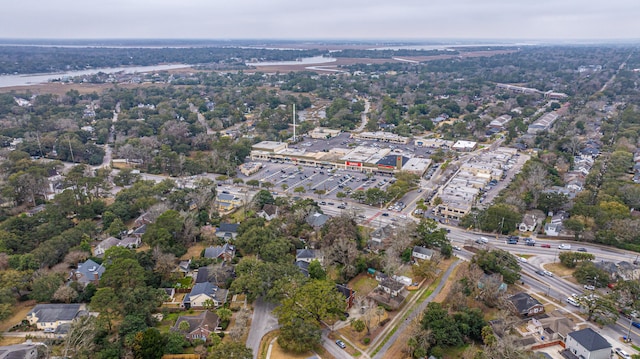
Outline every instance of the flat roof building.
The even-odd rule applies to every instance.
[[[378,131],[376,132],[365,132],[357,133],[352,135],[353,138],[368,140],[374,140],[384,142],[403,144],[409,143],[410,138],[402,136],[387,132]]]
[[[476,149],[477,145],[477,142],[472,141],[458,140],[451,148],[454,150],[464,152],[470,152]]]

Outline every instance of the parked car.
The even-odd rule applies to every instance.
[[[619,357],[625,359],[631,359],[632,357],[625,351],[620,348],[615,348],[613,352]]]
[[[593,291],[594,289],[595,291],[595,286],[593,285],[584,285],[584,289]]]
[[[346,348],[346,344],[342,341],[340,340],[336,340],[336,342],[335,342],[340,348],[344,349]]]

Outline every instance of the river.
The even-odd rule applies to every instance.
[[[142,66],[90,69],[57,73],[37,74],[13,75],[4,75],[0,76],[0,88],[4,87],[25,86],[46,83],[50,81],[66,77],[74,77],[95,74],[100,72],[105,73],[116,73],[120,72],[129,73],[142,73],[146,72],[159,71],[190,67],[192,65],[182,64],[166,64],[164,65]]]
[[[276,66],[299,65],[303,65],[320,64],[334,62],[336,61],[336,58],[327,57],[321,56],[310,57],[302,58],[297,61],[282,61],[260,62],[247,62],[246,65],[249,66]]]

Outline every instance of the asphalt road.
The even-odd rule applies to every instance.
[[[273,315],[272,312],[276,305],[263,301],[262,298],[258,298],[254,304],[254,311],[249,332],[246,343],[247,347],[252,349],[254,359],[258,357],[260,344],[262,337],[267,333],[279,327],[277,320]]]

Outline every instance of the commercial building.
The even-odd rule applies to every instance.
[[[470,152],[476,149],[477,145],[477,142],[472,141],[458,140],[452,147],[452,149],[457,151],[464,152]]]
[[[341,132],[340,130],[332,129],[321,127],[317,127],[308,133],[308,134],[310,138],[315,139],[327,139],[332,138],[338,136]]]
[[[550,129],[553,125],[559,116],[555,111],[547,113],[528,126],[527,134],[536,134]]]
[[[504,130],[505,129],[507,124],[512,120],[512,116],[508,115],[502,115],[496,118],[497,119],[492,120],[488,126],[490,128],[495,128],[500,130]]]
[[[246,176],[249,176],[259,171],[262,166],[262,164],[258,162],[248,162],[240,165],[239,168],[240,172]]]
[[[409,144],[410,138],[402,136],[387,132],[378,131],[376,132],[366,132],[356,133],[352,135],[353,138],[367,140],[372,140],[376,141],[392,143],[401,144]]]

